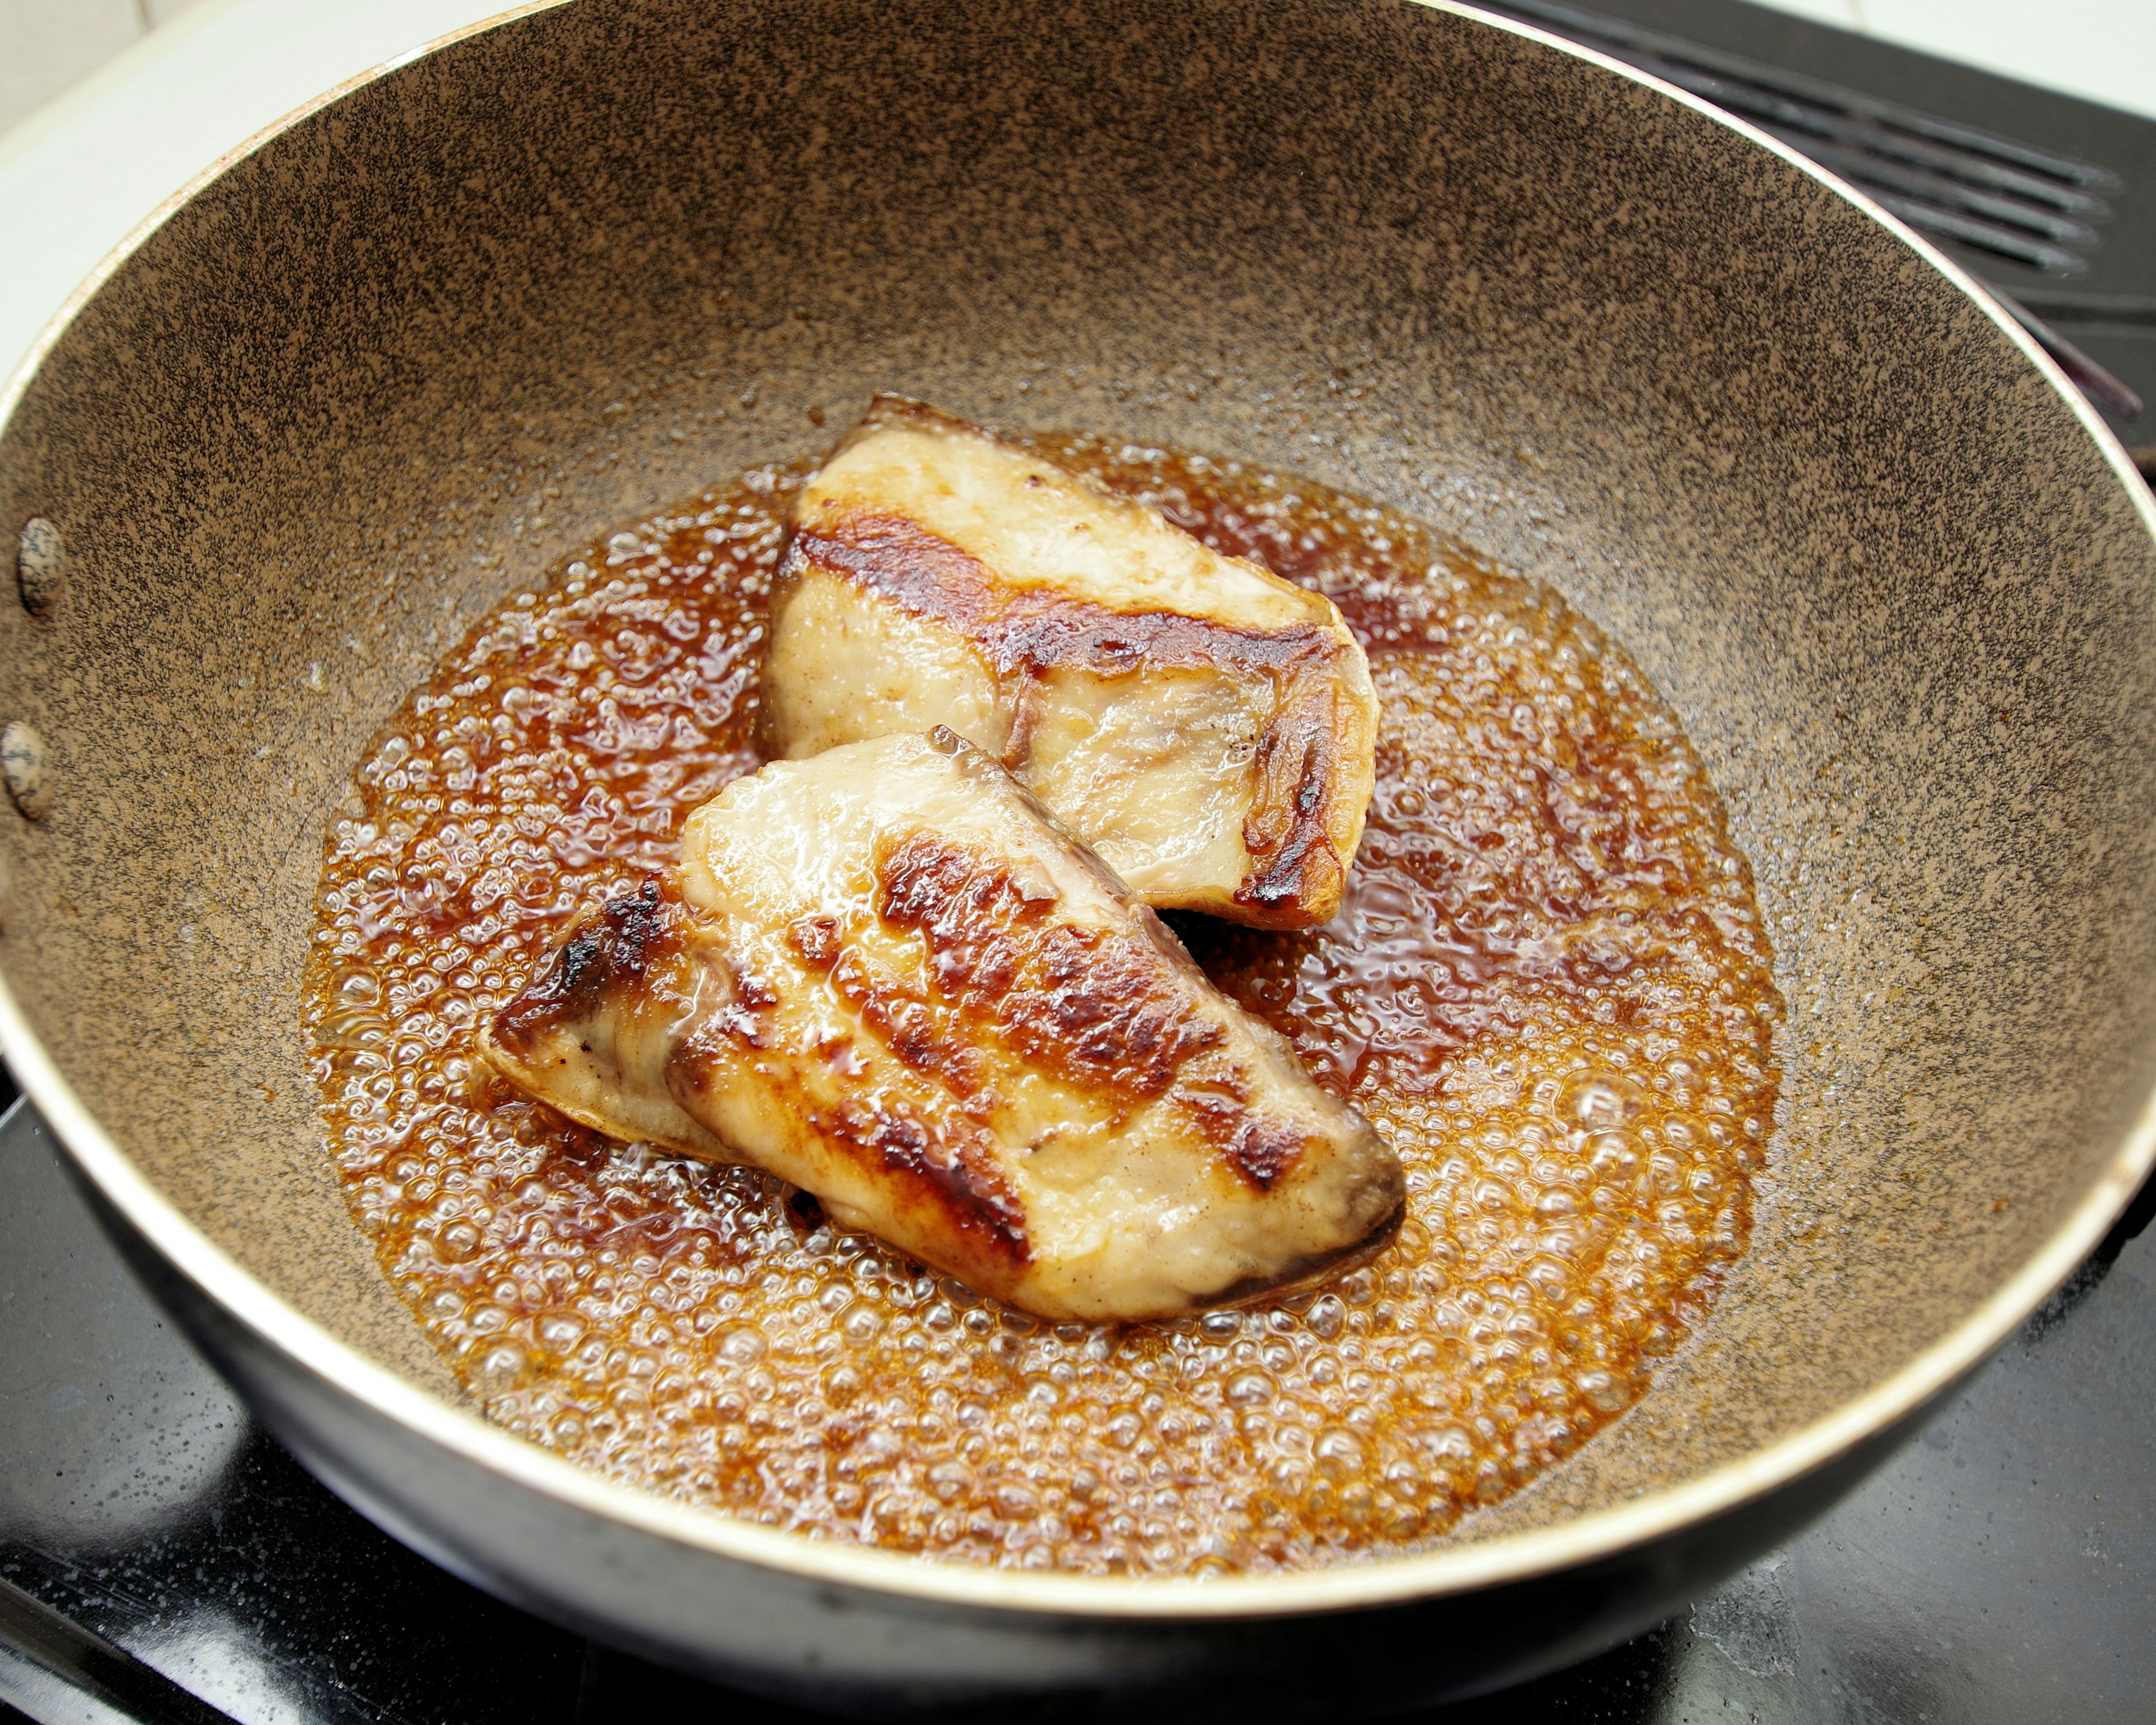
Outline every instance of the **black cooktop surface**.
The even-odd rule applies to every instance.
[[[224,1718],[250,1725],[598,1725],[654,1716],[774,1724],[811,1716],[704,1686],[585,1643],[465,1585],[398,1544],[330,1495],[269,1439],[149,1303],[88,1214],[44,1124],[24,1103],[0,1124],[0,1699],[46,1725],[208,1725]],[[1697,1725],[1933,1721],[1969,1725],[2145,1721],[2156,1709],[2156,1240],[2129,1237],[2134,1218],[1902,1454],[1810,1531],[1670,1623],[1594,1661],[1491,1699],[1426,1715],[1434,1725]]]
[[[90,1216],[42,1122],[23,1105],[0,1122],[0,1722],[25,1715],[46,1725],[582,1725],[651,1716],[774,1722],[811,1716],[702,1686],[584,1642],[472,1589],[398,1545],[331,1497],[265,1435],[141,1294]],[[2156,1710],[2156,1242],[2138,1235],[2156,1193],[2148,1193],[2088,1264],[1901,1455],[1810,1531],[1673,1620],[1599,1659],[1502,1696],[1427,1715],[1448,1724],[1688,1725],[1941,1721],[1970,1725],[2146,1721]],[[1769,121],[1801,149],[1862,152],[1874,192],[1925,200],[1947,249],[2131,388],[2156,404],[2156,124],[1731,0],[1601,0],[1590,14],[1552,0],[1511,6]],[[2074,169],[2033,168],[2034,181],[1958,238],[1957,166],[1926,153],[1933,142],[1966,152],[1971,128],[1999,141],[2010,172],[2014,146]],[[2128,443],[2156,444],[2156,426],[2112,415]]]

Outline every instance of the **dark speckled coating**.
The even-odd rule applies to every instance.
[[[1455,1536],[1481,1541],[1691,1476],[1829,1414],[1948,1332],[2051,1236],[2127,1141],[2155,1075],[2156,544],[2126,480],[2032,360],[1931,263],[1828,187],[1664,95],[1524,38],[1396,1],[1091,0],[1086,6],[585,0],[454,44],[299,122],[202,191],[118,269],[30,378],[0,444],[0,526],[47,516],[66,538],[68,586],[47,618],[0,605],[0,714],[43,732],[53,803],[36,827],[0,807],[0,859],[14,879],[0,963],[34,1030],[110,1133],[213,1238],[320,1323],[444,1396],[454,1386],[381,1278],[323,1166],[298,1029],[297,988],[323,825],[367,737],[473,617],[607,526],[757,460],[807,453],[878,389],[1009,424],[1082,426],[1257,459],[1385,499],[1548,581],[1625,643],[1683,718],[1729,803],[1779,950],[1788,1101],[1754,1246],[1711,1322],[1640,1409],[1567,1466]]]

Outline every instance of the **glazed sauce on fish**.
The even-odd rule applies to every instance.
[[[328,836],[305,1002],[329,1147],[387,1275],[489,1416],[513,1431],[602,1472],[778,1527],[955,1560],[1098,1574],[1278,1571],[1414,1547],[1529,1482],[1627,1409],[1703,1314],[1743,1250],[1776,1098],[1771,957],[1744,860],[1682,729],[1624,654],[1548,590],[1495,570],[1411,519],[1283,474],[1081,437],[1042,437],[1042,453],[1153,506],[1216,547],[1327,592],[1363,637],[1383,707],[1375,800],[1341,915],[1314,933],[1260,934],[1188,916],[1171,919],[1216,983],[1288,1035],[1319,1082],[1358,1106],[1400,1154],[1410,1193],[1407,1222],[1374,1262],[1293,1295],[1173,1324],[1047,1326],[933,1275],[767,1177],[613,1144],[516,1095],[475,1062],[473,1027],[511,999],[578,911],[668,865],[689,811],[758,762],[752,744],[766,600],[802,467],[767,467],[614,535],[483,619],[373,745]]]

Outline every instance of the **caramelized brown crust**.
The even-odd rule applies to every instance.
[[[1255,927],[1313,927],[1337,910],[1370,792],[1375,707],[1362,653],[1329,600],[1206,551],[1150,512],[1098,497],[1069,475],[974,427],[903,398],[880,397],[803,496],[775,589],[765,740],[771,752],[798,757],[917,720],[946,682],[944,717],[1046,798],[1056,816],[1125,872],[1145,902],[1204,911]],[[1142,711],[1165,672],[1207,682],[1219,692],[1199,721],[1206,730],[1248,729],[1232,808],[1173,798],[1160,822],[1229,823],[1235,853],[1143,867],[1127,816],[1056,780],[1056,762],[1042,756],[1044,717],[1070,702],[1073,675],[1115,685],[1114,701]],[[1056,579],[1055,551],[1037,528],[962,546],[901,511],[923,489],[866,477],[850,485],[844,458],[893,429],[924,436],[958,461],[993,450],[986,485],[1011,482],[1014,464],[1032,469],[1018,485],[1068,504],[1057,531],[1132,564],[1137,572],[1122,586],[1100,572]],[[803,682],[904,681],[908,655],[846,608],[880,602],[978,662],[979,691],[968,695],[963,664],[921,669],[911,698],[880,719],[873,703],[798,699]],[[1173,559],[1228,577],[1210,584],[1179,566],[1167,581],[1145,578],[1162,535],[1174,536]],[[796,621],[795,598],[818,583],[833,583],[850,601],[819,593],[816,622]],[[833,636],[826,649],[803,637],[821,628]]]
[[[531,1059],[567,1025],[586,1020],[621,992],[641,989],[655,962],[679,953],[678,904],[668,904],[658,880],[649,880],[634,894],[609,901],[573,928],[536,980],[495,1018],[489,1033],[493,1045],[508,1056]]]
[[[653,886],[583,922],[491,1029],[489,1058],[529,1093],[591,1119],[593,1072],[616,1071],[624,1126],[674,1111],[737,1155],[814,1192],[842,1224],[870,1230],[983,1290],[1049,1317],[1156,1317],[1278,1284],[1359,1250],[1396,1219],[1403,1199],[1398,1164],[1365,1122],[1314,1086],[1279,1040],[1213,989],[1168,932],[996,764],[949,732],[850,746],[740,780],[690,819],[678,905]]]
[[[603,903],[580,918],[521,994],[480,1030],[480,1053],[502,1076],[571,1119],[618,1139],[652,1142],[710,1161],[735,1160],[722,1142],[671,1098],[665,1078],[677,1024],[694,1010],[699,968],[689,947],[694,929],[670,882],[647,879],[634,892]]]
[[[1327,920],[1342,900],[1348,861],[1334,845],[1329,789],[1338,776],[1338,734],[1330,687],[1323,685],[1299,687],[1281,706],[1279,716],[1260,739],[1256,756],[1256,790],[1243,828],[1243,845],[1254,860],[1250,872],[1235,891],[1235,901],[1248,913],[1236,920],[1264,928],[1291,928]]]
[[[1270,681],[1276,692],[1271,718],[1257,737],[1250,809],[1241,826],[1250,870],[1232,893],[1240,922],[1290,929],[1322,921],[1338,902],[1348,866],[1333,841],[1338,818],[1328,796],[1341,772],[1342,736],[1353,728],[1337,711],[1333,687],[1340,643],[1334,630],[1315,623],[1259,633],[1166,612],[1120,613],[1048,590],[1002,588],[979,560],[902,518],[868,516],[845,520],[841,533],[797,531],[782,563],[774,612],[783,614],[788,594],[812,568],[836,572],[918,617],[951,627],[980,645],[1013,718],[998,760],[1022,779],[1030,760],[1044,674],[1069,666],[1115,678],[1166,668],[1222,672]]]
[[[989,1135],[959,1119],[924,1119],[905,1102],[848,1096],[827,1107],[803,1106],[803,1123],[828,1146],[850,1156],[867,1176],[884,1187],[888,1214],[911,1217],[914,1225],[906,1232],[944,1234],[963,1245],[968,1260],[991,1258],[1009,1275],[1021,1272],[1031,1256],[1022,1209],[997,1163]],[[753,1050],[766,1046],[737,1022],[716,1024],[685,1038],[668,1066],[668,1087],[692,1111],[725,1071],[727,1062],[716,1059],[708,1039],[715,1031]]]
[[[1071,665],[1118,676],[1142,668],[1235,669],[1284,677],[1332,653],[1335,643],[1319,623],[1255,632],[1167,612],[1120,612],[1050,589],[1004,588],[980,560],[904,518],[865,515],[821,522],[822,531],[798,531],[789,542],[778,580],[796,581],[810,567],[843,572],[857,584],[897,602],[914,615],[952,625],[978,644],[1000,677],[1031,677],[1050,668]],[[1020,763],[1005,757],[1007,769]]]
[[[553,1076],[593,1055],[595,1034],[616,1040],[623,1018],[634,1015],[656,973],[689,957],[708,967],[714,960],[676,897],[652,880],[632,895],[610,901],[578,922],[521,995],[501,1012],[483,1035],[482,1048],[490,1062],[524,1088],[603,1131],[613,1117],[564,1096]],[[932,1214],[941,1225],[1016,1270],[1029,1257],[1022,1210],[995,1160],[989,1135],[961,1120],[925,1120],[903,1101],[848,1096],[826,1109],[803,1103],[807,1123],[829,1142],[851,1153],[873,1176],[894,1186],[893,1201],[911,1212]],[[726,966],[726,995],[677,1037],[670,1034],[660,1062],[665,1091],[694,1118],[727,1063],[723,1054],[752,1058],[778,1048],[783,1039],[770,1015],[781,996],[754,973]],[[826,967],[835,951],[831,919],[799,919]],[[891,999],[865,988],[862,1000],[885,1024],[901,1016]],[[954,1078],[963,1070],[960,1060],[919,1061]]]
[[[1162,1096],[1194,1055],[1220,1046],[1224,1033],[1163,974],[1158,954],[1132,935],[1075,927],[1051,917],[1057,895],[1045,886],[1028,891],[1005,862],[924,831],[899,840],[877,862],[878,913],[886,927],[919,937],[927,961],[921,969],[937,1004],[947,1006],[963,1049],[977,1055],[989,1038],[1047,1073],[1130,1103]]]

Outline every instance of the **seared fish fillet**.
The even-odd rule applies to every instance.
[[[865,738],[947,725],[999,759],[1149,905],[1201,911],[1263,928],[1310,927],[1336,912],[1373,788],[1377,706],[1364,655],[1332,603],[1247,562],[1219,555],[1152,510],[1108,495],[976,427],[900,397],[882,396],[802,492],[775,593],[762,696],[769,752],[793,759]]]
[[[1135,1320],[1173,1316],[1302,1277],[1383,1240],[1401,1209],[1404,1183],[1396,1158],[1359,1114],[1316,1088],[1283,1040],[1214,989],[1170,932],[1005,773],[947,729],[847,746],[737,780],[690,819],[677,878],[611,904],[583,922],[482,1039],[487,1058],[523,1091],[603,1132],[762,1168],[815,1194],[840,1225],[870,1232],[985,1292],[1050,1319]]]

